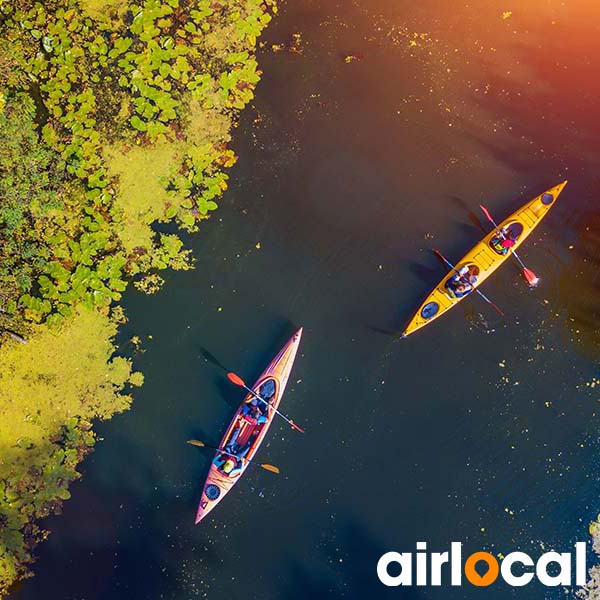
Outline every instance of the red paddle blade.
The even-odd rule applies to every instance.
[[[493,220],[489,212],[484,205],[480,205],[481,210],[483,211],[487,218],[491,221]]]
[[[245,387],[245,383],[241,377],[240,377],[236,374],[232,372],[231,372],[227,374],[227,378],[233,383],[236,385],[241,387]]]
[[[539,278],[530,269],[526,268],[525,268],[523,272],[524,275],[529,285],[533,287],[538,285],[539,281]]]
[[[490,301],[491,304],[493,308],[497,311],[500,316],[504,317],[505,315],[505,313],[494,303]]]
[[[297,425],[291,420],[289,422],[293,429],[295,429],[300,432],[303,433],[305,433],[305,430],[301,428]]]

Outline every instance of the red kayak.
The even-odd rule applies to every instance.
[[[302,334],[302,327],[292,337],[273,360],[251,388],[256,393],[268,402],[268,407],[249,393],[240,406],[219,445],[205,482],[195,521],[197,525],[225,496],[239,480],[258,450],[275,416],[275,411],[278,407],[289,378],[297,352]]]

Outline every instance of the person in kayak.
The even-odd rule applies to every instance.
[[[258,424],[262,424],[267,421],[267,417],[262,413],[267,411],[268,409],[266,405],[255,398],[244,406],[242,410],[242,415],[247,416],[250,418],[256,418]]]
[[[242,414],[228,442],[225,447],[226,451],[239,457],[243,457],[240,453],[245,450],[248,451],[249,447],[247,448],[248,441],[252,436],[258,425],[264,424],[268,419],[260,413],[259,409],[255,406],[249,406],[247,405],[243,407]]]
[[[258,392],[261,397],[268,402],[271,400],[274,395],[276,390],[275,382],[273,379],[269,379],[261,385]]]
[[[276,392],[276,387],[273,379],[270,379],[261,385],[257,392],[257,393],[265,402],[261,401],[254,396],[249,399],[248,404],[252,407],[258,408],[264,415],[268,415],[269,410],[267,404],[270,403]]]
[[[500,229],[499,235],[491,239],[490,244],[497,253],[502,255],[506,255],[510,249],[516,245],[516,240],[517,238],[512,228],[508,227]]]
[[[471,292],[474,288],[478,280],[477,271],[475,267],[465,266],[462,267],[447,280],[446,287],[451,297],[458,298],[462,298]]]

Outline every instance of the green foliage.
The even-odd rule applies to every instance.
[[[107,417],[130,406],[123,387],[143,385],[143,374],[133,373],[128,360],[113,356],[115,349],[111,341],[124,315],[117,303],[130,282],[149,294],[162,286],[161,270],[190,268],[189,255],[177,233],[159,234],[153,225],[170,221],[190,232],[217,207],[217,200],[228,185],[225,169],[235,164],[236,156],[227,146],[236,114],[251,100],[260,75],[253,54],[257,37],[270,19],[268,12],[274,0],[10,0],[0,4],[0,301],[13,327],[28,328],[27,343],[4,342],[0,356],[0,515],[0,596],[14,580],[27,576],[34,546],[46,535],[35,521],[60,511],[61,502],[69,498],[68,483],[79,476],[75,468],[94,443],[90,420]]]
[[[0,281],[2,281],[5,295],[14,295],[29,289],[35,275],[44,265],[51,251],[47,243],[39,234],[52,211],[62,207],[59,190],[65,185],[64,178],[57,166],[57,157],[48,147],[39,144],[34,120],[35,112],[33,100],[25,93],[10,94],[0,115],[0,137],[2,141],[0,148]]]
[[[23,291],[19,303],[27,320],[56,322],[70,313],[72,305],[105,306],[120,298],[128,275],[146,276],[161,268],[165,261],[146,258],[161,251],[161,241],[150,229],[153,220],[174,221],[190,232],[218,206],[216,200],[227,186],[223,168],[234,163],[235,155],[224,145],[233,114],[251,100],[260,75],[252,53],[257,37],[269,21],[268,0],[230,0],[221,4],[203,0],[189,2],[149,0],[116,8],[110,1],[103,13],[100,6],[89,16],[77,0],[56,0],[49,4],[20,1],[0,5],[4,18],[4,38],[14,42],[17,32],[29,42],[19,66],[37,82],[48,117],[42,129],[43,145],[36,146],[32,121],[29,125],[32,161],[39,149],[43,162],[35,177],[49,193],[36,199],[40,211],[64,202],[66,211],[49,226],[50,236],[37,234],[12,254],[20,259],[30,255],[31,267],[20,269],[12,286]],[[160,210],[153,210],[134,229],[122,221],[133,212],[120,187],[120,174],[110,170],[104,155],[108,143],[126,148],[132,144],[145,148],[164,141],[178,147],[179,165],[174,165],[172,174],[162,179],[167,195]],[[189,108],[191,104],[229,116],[229,122],[220,139],[199,140],[189,137]],[[8,205],[0,217],[17,227],[30,206]],[[76,199],[60,197],[61,174],[67,171],[71,188],[79,187]],[[116,253],[120,270],[97,272],[96,265]],[[172,264],[184,265],[184,255],[170,258]],[[11,119],[11,127],[19,128],[19,120]],[[5,271],[17,272],[9,261]],[[33,187],[23,180],[21,189]],[[138,214],[145,212],[138,203]]]
[[[96,441],[89,424],[92,419],[107,418],[129,406],[131,399],[120,392],[125,384],[137,385],[141,383],[140,374],[132,373],[130,361],[113,356],[115,349],[112,340],[117,330],[116,324],[100,312],[82,310],[58,327],[34,326],[27,345],[4,346],[0,355],[0,401],[3,417],[0,423],[0,441],[3,447],[0,465],[0,595],[4,594],[10,580],[26,575],[26,567],[32,560],[31,551],[44,534],[33,522],[37,519],[59,512],[62,501],[69,498],[68,483],[79,477],[76,467]]]

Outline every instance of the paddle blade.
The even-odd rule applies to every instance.
[[[227,377],[230,381],[236,385],[241,387],[245,387],[245,383],[241,377],[240,377],[236,374],[232,372],[227,373]]]
[[[505,315],[505,313],[494,303],[490,301],[491,306],[497,311],[500,316],[504,317]]]
[[[293,429],[294,429],[302,433],[305,433],[305,430],[301,428],[297,425],[291,420],[289,422]]]
[[[273,465],[267,464],[261,464],[260,466],[264,469],[271,472],[278,474],[280,474],[280,472],[279,468]]]
[[[539,282],[539,278],[536,276],[534,272],[527,268],[524,268],[523,273],[528,283],[531,287],[533,287],[537,286]]]
[[[486,207],[482,205],[480,205],[481,210],[482,210],[488,219],[488,220],[493,221],[493,219],[490,214]]]
[[[443,264],[444,264],[449,268],[454,270],[455,268],[441,253],[438,249],[433,249],[434,254],[441,260]]]
[[[446,262],[445,258],[437,249],[433,249],[433,253],[445,264],[446,264]]]
[[[198,440],[188,440],[187,442],[188,444],[200,447],[204,447],[205,445],[204,443]]]

